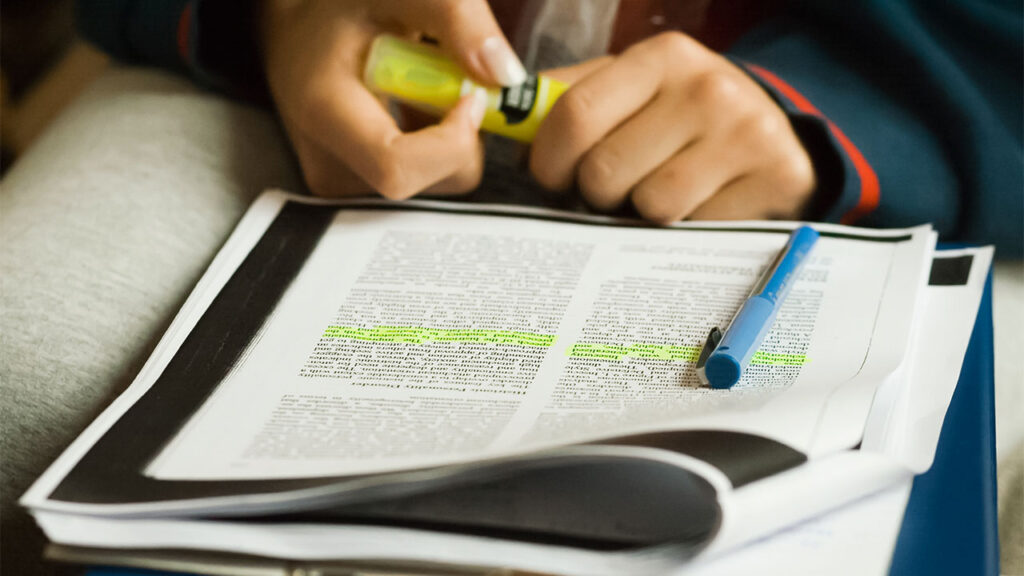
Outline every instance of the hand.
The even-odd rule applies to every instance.
[[[665,33],[636,44],[617,57],[607,57],[547,73],[574,84],[558,101],[539,129],[531,151],[530,166],[536,180],[548,189],[565,190],[576,180],[585,199],[597,210],[611,211],[629,199],[644,218],[664,224],[685,218],[716,219],[799,218],[817,183],[812,164],[783,112],[753,80],[731,63],[682,33]]]
[[[473,189],[482,177],[482,146],[477,133],[485,104],[468,95],[437,124],[414,132],[403,132],[378,99],[367,90],[362,81],[364,58],[374,37],[385,31],[409,37],[427,35],[439,42],[476,80],[489,85],[522,83],[526,74],[502,34],[485,0],[264,0],[260,15],[260,33],[267,79],[283,123],[295,150],[308,186],[316,195],[347,196],[376,191],[390,199],[404,199],[422,191],[457,193]]]

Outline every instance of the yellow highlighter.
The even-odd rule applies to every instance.
[[[475,82],[450,58],[433,46],[404,40],[388,35],[381,35],[375,39],[370,49],[364,74],[364,82],[374,92],[390,96],[419,110],[439,116],[454,107],[462,97],[481,86]],[[487,94],[487,104],[481,126],[482,130],[524,142],[532,142],[539,126],[556,100],[566,91],[569,85],[544,76],[530,75],[524,83],[515,87],[493,88],[483,87]]]

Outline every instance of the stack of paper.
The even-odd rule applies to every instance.
[[[567,574],[708,573],[800,549],[824,549],[848,541],[829,534],[869,533],[877,554],[862,554],[864,568],[887,562],[912,475],[927,470],[955,383],[992,256],[987,248],[937,256],[929,227],[878,231],[815,224],[822,236],[741,383],[727,391],[701,387],[693,366],[709,327],[726,323],[797,224],[777,222],[703,223],[654,228],[635,222],[524,208],[427,202],[356,201],[331,203],[270,192],[256,202],[222,250],[131,387],[69,448],[22,500],[57,544],[123,551],[134,549],[229,553],[304,563],[363,560],[508,568]],[[778,532],[850,503],[859,503],[813,524]]]

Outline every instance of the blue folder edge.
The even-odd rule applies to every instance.
[[[958,383],[943,424],[933,465],[929,471],[915,478],[890,569],[890,576],[927,575],[999,575],[999,542],[998,538],[994,398],[994,367],[991,286],[991,272],[986,284]]]
[[[994,399],[994,363],[990,272],[986,284],[958,383],[944,421],[932,468],[915,479],[890,568],[890,576],[935,575],[999,575]],[[97,568],[89,569],[87,576],[159,576],[173,573],[125,568]]]

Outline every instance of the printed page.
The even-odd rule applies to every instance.
[[[754,432],[812,454],[816,446],[852,446],[859,441],[875,386],[900,363],[933,237],[927,228],[877,232],[827,226],[767,338],[740,383],[729,391],[710,390],[698,384],[693,364],[711,325],[726,325],[762,272],[787,240],[790,223],[748,223],[651,228],[525,218],[552,214],[527,209],[503,215],[472,213],[480,207],[432,203],[406,204],[411,210],[375,209],[365,203],[340,211],[242,359],[181,432],[149,467],[147,474],[164,479],[238,479],[363,474],[472,462],[629,434],[661,430],[716,429]],[[821,423],[820,415],[841,397],[843,417]]]
[[[949,402],[955,390],[991,263],[992,248],[936,251],[929,284],[919,297],[919,315],[914,327],[911,348],[899,370],[877,391],[859,452],[877,453],[908,472],[923,473],[930,467]],[[678,575],[759,573],[772,574],[845,574],[854,575],[887,574],[911,489],[912,477],[894,483],[874,482],[864,476],[864,465],[842,474],[833,473],[816,487],[816,492],[831,490],[838,493],[831,506],[850,499],[871,484],[888,488],[765,537],[767,522],[778,522],[778,513],[749,514],[733,522],[761,538],[718,555],[712,554],[681,570]],[[788,498],[789,510],[802,507],[809,516],[810,498]],[[784,492],[774,491],[771,498],[778,500]],[[838,556],[848,560],[840,565],[834,561]],[[738,505],[730,508],[747,511],[748,506]],[[789,486],[788,490],[799,492],[799,486]]]
[[[386,573],[405,574],[418,562],[451,566],[452,574],[463,574],[469,565],[481,567],[477,573],[505,574],[514,569],[531,573],[595,576],[643,575],[714,576],[725,574],[756,574],[768,576],[884,576],[887,572],[909,491],[909,482],[723,555],[693,561],[685,547],[664,547],[633,552],[599,551],[405,528],[327,524],[234,523],[204,520],[160,519],[112,519],[99,516],[73,516],[43,512],[36,513],[38,521],[53,541],[80,546],[99,556],[72,558],[79,563],[132,566],[152,569],[206,571],[223,566],[223,573],[253,573],[254,557],[267,559],[258,563],[262,574],[287,573],[285,566],[301,565],[309,573],[337,573],[336,560],[349,560],[365,568],[368,560],[377,561],[379,570],[392,569]],[[154,562],[154,555],[145,551],[172,549],[171,564]],[[204,551],[245,553],[234,563],[231,556],[218,556],[214,564]],[[290,560],[269,560],[276,557]]]
[[[929,287],[921,295],[920,304],[923,311],[915,325],[911,346],[912,352],[889,380],[880,387],[867,423],[861,448],[885,454],[917,473],[923,473],[931,467],[946,413],[956,388],[986,282],[989,275],[993,254],[992,246],[965,249],[936,251]]]
[[[711,576],[725,574],[757,574],[765,576],[814,576],[825,574],[832,576],[884,576],[888,573],[912,483],[909,478],[885,490],[860,499],[826,514],[800,523],[717,556],[705,557],[671,572],[672,576]]]

